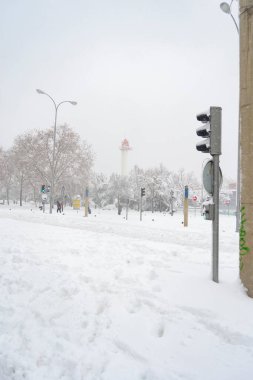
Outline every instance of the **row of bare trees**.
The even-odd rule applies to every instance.
[[[51,186],[52,180],[53,135],[53,128],[45,130],[33,130],[21,135],[16,138],[12,147],[6,151],[0,148],[0,198],[6,200],[9,205],[10,199],[17,200],[18,198],[21,206],[24,199],[32,200],[36,203],[40,200],[40,196],[39,192],[42,184],[47,186]],[[55,198],[61,194],[62,187],[70,199],[75,195],[83,192],[84,187],[88,185],[91,170],[93,163],[94,155],[91,148],[85,141],[81,142],[79,135],[66,125],[57,128],[55,151]]]
[[[86,142],[82,142],[79,135],[66,125],[57,127],[55,151],[55,165],[54,169],[55,185],[55,199],[62,198],[71,201],[76,194],[82,195],[87,186],[90,190],[90,195],[95,205],[99,207],[116,204],[124,205],[128,203],[130,207],[138,209],[140,197],[140,188],[145,187],[146,194],[145,199],[145,208],[153,211],[170,209],[172,196],[180,205],[184,192],[184,188],[186,184],[193,190],[199,188],[199,184],[192,173],[187,173],[182,169],[177,172],[170,171],[162,165],[156,168],[145,170],[135,166],[127,178],[114,173],[109,177],[91,171],[93,165],[94,155],[91,148]],[[52,185],[53,128],[45,130],[33,130],[18,136],[9,150],[0,149],[0,199],[6,200],[9,205],[10,199],[17,201],[22,205],[23,200],[32,200],[37,204],[41,199],[40,189],[43,183],[47,187]]]
[[[145,210],[158,211],[170,210],[172,203],[172,197],[175,204],[181,205],[183,200],[185,185],[188,185],[191,192],[195,192],[199,190],[200,186],[193,173],[186,173],[183,168],[177,172],[170,171],[162,165],[156,168],[145,170],[135,166],[127,177],[122,177],[116,174],[112,174],[109,178],[102,174],[93,173],[91,177],[91,196],[94,203],[99,207],[105,207],[112,204],[116,205],[120,204],[123,206],[127,204],[132,208],[138,209],[140,198],[140,191],[141,187],[145,187]]]

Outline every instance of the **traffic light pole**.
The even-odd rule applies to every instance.
[[[213,192],[214,214],[214,218],[212,221],[212,277],[213,281],[218,283],[219,281],[219,275],[218,271],[219,263],[219,156],[220,155],[217,154],[213,155]]]
[[[219,262],[219,198],[220,178],[219,157],[221,154],[221,117],[222,111],[221,107],[210,107],[210,114],[206,113],[197,114],[197,120],[202,122],[202,126],[198,127],[196,131],[197,135],[206,139],[201,142],[197,142],[196,149],[204,153],[210,153],[213,158],[211,162],[211,189],[209,189],[209,181],[204,183],[209,193],[213,198],[212,203],[205,205],[205,212],[204,210],[205,219],[212,220],[212,278],[214,282],[219,282],[218,270]],[[210,166],[208,161],[206,166]]]

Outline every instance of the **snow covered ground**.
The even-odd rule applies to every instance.
[[[130,211],[128,220],[113,211],[95,211],[86,219],[83,214],[66,208],[64,215],[43,213],[39,210],[26,207],[0,205],[0,380],[217,380],[245,380],[253,378],[253,300],[247,296],[238,279],[238,236],[235,232],[235,219],[231,216],[221,216],[220,237],[220,284],[211,281],[211,222],[205,221],[198,215],[190,215],[188,228],[182,227],[183,215],[180,211],[173,216],[160,214],[144,214],[142,223],[137,212]]]

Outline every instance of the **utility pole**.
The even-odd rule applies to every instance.
[[[247,290],[248,295],[253,298],[253,188],[253,172],[252,168],[253,156],[253,0],[240,0],[240,6],[239,10],[240,14],[240,119],[240,161],[241,165],[240,169],[241,177],[241,213],[240,236],[240,277],[243,284]]]

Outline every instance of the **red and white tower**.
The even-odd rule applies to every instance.
[[[128,173],[128,169],[127,165],[128,163],[128,151],[132,149],[129,145],[129,143],[127,139],[124,139],[121,144],[120,151],[121,149],[121,174],[122,176],[126,176]]]

